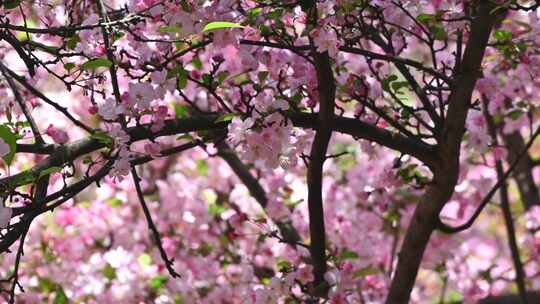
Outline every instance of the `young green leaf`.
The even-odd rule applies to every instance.
[[[96,69],[102,67],[108,68],[112,66],[113,63],[109,60],[105,58],[96,58],[88,61],[81,65],[81,68],[87,70],[91,70]]]
[[[231,22],[221,21],[217,21],[215,22],[211,22],[206,25],[203,29],[202,32],[206,32],[219,29],[238,28],[243,28],[245,27],[240,24]]]
[[[38,179],[40,179],[45,176],[49,175],[53,173],[57,173],[62,171],[62,169],[61,167],[53,166],[54,167],[50,167],[40,172]]]
[[[22,1],[23,0],[7,0],[3,2],[3,5],[5,9],[13,9],[19,6]]]
[[[3,158],[5,162],[8,166],[12,163],[14,156],[16,152],[16,142],[17,138],[6,125],[0,125],[0,137],[8,146],[9,144],[10,151],[6,154],[3,157]]]

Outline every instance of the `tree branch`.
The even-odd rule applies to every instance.
[[[510,249],[515,272],[515,281],[519,292],[521,304],[528,304],[526,293],[525,277],[526,277],[523,267],[516,238],[516,233],[511,211],[508,193],[508,187],[506,182],[503,182],[500,189],[501,205],[507,233],[509,247]],[[498,145],[497,134],[496,128],[493,119],[489,114],[487,110],[487,99],[483,98],[484,108],[483,106],[484,114],[488,127],[488,131],[492,139],[492,143],[496,146]],[[503,179],[504,173],[503,165],[501,159],[496,159],[496,172],[499,180]],[[517,164],[519,164],[521,160],[517,159]]]
[[[427,165],[431,167],[435,165],[438,161],[435,146],[430,145],[420,140],[406,137],[396,132],[390,131],[361,121],[357,119],[334,116],[333,121],[332,130],[353,136],[353,137],[368,140],[389,148],[412,156],[420,160]],[[317,129],[317,123],[316,114],[296,112],[286,112],[286,116],[291,119],[294,125],[298,127]]]
[[[132,166],[131,171],[132,176],[136,190],[139,201],[146,219],[154,241],[159,250],[162,259],[170,275],[174,278],[181,277],[173,268],[173,263],[174,259],[169,259],[165,250],[162,243],[160,235],[154,223],[151,215],[147,205],[145,201],[144,196],[142,190],[140,186],[140,179],[137,174],[135,167],[136,166]]]
[[[491,296],[487,297],[478,301],[477,304],[514,304],[519,303],[520,299],[520,296],[516,294],[505,294],[507,295]],[[529,303],[538,303],[537,300],[540,299],[540,291],[530,291],[526,293],[527,297],[527,300],[529,300]]]
[[[263,209],[265,209],[268,201],[266,192],[255,177],[250,173],[248,168],[242,162],[233,151],[225,142],[222,141],[217,143],[218,151],[218,155],[225,160],[238,177],[247,188],[251,195],[260,204]],[[281,238],[280,241],[291,245],[296,246],[301,239],[299,234],[290,221],[277,220],[276,224],[281,234]]]
[[[515,181],[519,191],[522,202],[523,200],[524,208],[527,210],[536,205],[540,205],[540,195],[532,173],[534,166],[533,162],[528,152],[519,157],[522,150],[529,150],[525,148],[526,144],[522,136],[519,132],[514,132],[510,134],[503,134],[503,138],[505,142],[505,146],[508,152],[507,159],[508,163],[512,163],[519,159],[520,159],[514,170],[513,178]]]
[[[465,131],[465,122],[476,81],[480,74],[480,67],[491,31],[499,16],[492,13],[494,5],[488,1],[480,1],[476,6],[477,12],[471,24],[471,33],[464,53],[463,60],[456,82],[448,98],[449,109],[440,138],[438,138],[438,155],[441,159],[434,167],[434,178],[432,183],[416,208],[410,223],[400,251],[398,263],[395,275],[392,280],[388,296],[386,300],[386,304],[408,303],[422,259],[424,252],[433,231],[439,223],[438,215],[453,193],[459,174],[459,155],[462,138]]]
[[[9,85],[14,95],[15,99],[19,105],[29,124],[34,135],[36,144],[43,145],[44,141],[39,130],[36,123],[31,114],[16,85],[13,80],[8,74],[7,67],[0,61],[0,69],[2,74],[5,78]]]
[[[486,195],[477,208],[469,220],[465,223],[461,225],[454,227],[445,224],[439,221],[437,229],[445,233],[457,233],[465,230],[471,227],[479,216],[483,210],[491,200],[497,191],[505,182],[510,176],[517,166],[522,157],[526,154],[529,148],[531,147],[535,140],[540,134],[540,126],[535,132],[527,144],[520,153],[507,170],[503,175],[499,177],[497,182],[490,190]]]
[[[68,144],[58,146],[58,149],[47,158],[36,165],[31,169],[22,172],[2,179],[0,179],[0,184],[12,189],[32,182],[28,177],[38,176],[41,171],[54,166],[61,166],[76,159],[81,156],[87,154],[105,147],[105,144],[92,137],[88,137]],[[128,128],[127,132],[130,136],[131,142],[157,137],[204,130],[223,130],[227,126],[228,122],[214,122],[218,116],[202,117],[171,120],[166,120],[162,129],[155,133],[150,131],[151,124],[146,124],[134,127]]]
[[[326,238],[323,203],[322,193],[323,165],[326,158],[328,145],[332,134],[335,102],[336,86],[330,59],[328,52],[320,53],[312,48],[312,55],[314,62],[317,77],[317,81],[319,112],[316,119],[317,123],[314,140],[311,147],[307,172],[308,200],[309,229],[310,233],[310,252],[312,260],[314,280],[313,283],[314,295],[318,296],[322,296],[326,295],[328,289],[324,277],[327,269],[326,252]],[[313,27],[317,22],[317,7],[314,0],[312,5],[306,12],[309,18],[309,22]]]
[[[83,129],[89,133],[93,133],[93,129],[83,123],[78,119],[77,119],[65,108],[61,106],[47,97],[43,93],[27,82],[25,78],[19,75],[7,68],[6,67],[6,72],[14,79],[18,82],[27,90],[31,93],[45,102],[60,112],[67,118],[75,125]]]

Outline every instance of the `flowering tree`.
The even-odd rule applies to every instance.
[[[0,152],[3,164],[0,195],[0,267],[2,295],[8,303],[421,303],[535,303],[540,296],[540,198],[534,154],[540,95],[540,25],[537,1],[497,0],[404,1],[399,0],[279,1],[161,1],[157,0],[33,2],[20,0],[2,0],[0,11]]]

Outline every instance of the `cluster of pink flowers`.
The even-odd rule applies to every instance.
[[[27,237],[19,275],[26,292],[17,292],[17,301],[28,303],[52,302],[109,303],[293,303],[313,298],[313,265],[308,248],[310,231],[306,169],[310,162],[310,150],[319,120],[308,129],[294,126],[291,113],[316,117],[321,108],[321,86],[312,54],[327,58],[335,80],[335,119],[341,119],[333,132],[325,157],[322,189],[325,214],[328,294],[323,303],[382,303],[388,293],[407,226],[424,190],[432,184],[433,169],[411,156],[379,146],[372,141],[390,141],[389,146],[432,145],[444,140],[434,126],[451,105],[436,102],[448,97],[454,83],[448,79],[459,61],[456,41],[468,41],[470,34],[469,1],[356,1],[317,1],[317,9],[307,13],[303,5],[287,2],[264,5],[255,1],[179,1],[138,0],[103,3],[109,14],[104,21],[94,4],[77,3],[49,6],[22,1],[16,9],[0,8],[0,31],[12,34],[32,56],[36,71],[35,77],[11,77],[30,108],[23,110],[0,74],[0,118],[3,129],[0,135],[1,178],[25,172],[35,164],[47,164],[48,157],[61,161],[50,149],[76,149],[80,138],[93,138],[105,147],[50,170],[49,196],[94,173],[110,160],[113,165],[107,176],[54,210],[35,219]],[[540,24],[538,13],[511,12],[492,34],[466,120],[456,188],[439,217],[446,223],[457,225],[469,219],[498,177],[494,170],[495,159],[508,163],[514,156],[504,142],[505,136],[529,137],[538,124],[540,76]],[[439,290],[447,290],[446,300],[472,302],[487,296],[513,291],[514,270],[499,209],[488,206],[472,228],[453,237],[434,233],[425,253],[411,302],[426,303],[440,298]],[[526,275],[532,288],[539,288],[540,206],[512,209]],[[161,238],[161,246],[182,278],[173,280],[149,230],[130,174],[134,158],[151,156],[152,162],[137,166],[142,192]],[[36,193],[32,185],[5,196],[0,192],[0,237],[21,222],[13,217],[15,208],[29,206]],[[218,117],[207,125],[228,125],[216,132],[211,128],[163,137],[163,127]],[[223,139],[237,154],[245,170],[261,187],[254,190],[218,152]],[[0,62],[21,75],[29,67],[7,41],[0,39]],[[17,255],[13,253],[0,256],[0,276],[9,277]],[[187,143],[202,144],[174,156],[164,157],[164,150]],[[493,117],[502,138],[495,146],[485,115]],[[298,235],[298,244],[286,244],[282,228],[288,224]],[[46,145],[35,144],[29,127],[40,129]],[[511,204],[521,204],[517,185],[510,182]],[[12,164],[8,162],[15,139],[19,150]],[[144,140],[134,140],[130,128],[142,130]],[[341,134],[355,118],[359,128]],[[27,109],[37,119],[34,127],[25,117]],[[40,103],[28,87],[43,92]],[[15,30],[22,25],[33,27],[34,31]],[[435,115],[427,110],[428,105],[439,107]],[[533,181],[539,177],[537,168],[530,171]],[[57,102],[51,109],[48,98]]]

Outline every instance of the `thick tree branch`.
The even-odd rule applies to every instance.
[[[105,147],[105,144],[94,138],[90,137],[64,145],[60,145],[56,151],[47,158],[36,165],[31,169],[22,172],[2,179],[0,179],[0,184],[10,189],[32,182],[31,177],[38,176],[41,171],[54,166],[61,166],[66,163],[72,161],[81,156],[87,154]],[[185,119],[169,120],[165,121],[164,127],[159,131],[155,133],[150,131],[151,124],[147,124],[129,128],[126,130],[130,136],[131,142],[157,137],[204,130],[224,130],[227,124],[226,122],[214,122],[218,116],[209,116],[207,117],[189,118]]]
[[[74,197],[93,183],[97,182],[106,176],[111,169],[115,159],[110,160],[93,175],[85,178],[62,189],[50,195],[36,199],[32,205],[21,207],[13,208],[13,217],[24,214],[19,225],[13,229],[9,230],[7,234],[0,240],[0,252],[7,251],[12,244],[19,238],[24,231],[24,226],[30,223],[34,218],[43,213],[53,210],[70,199]],[[204,143],[198,140],[163,150],[159,153],[163,157],[173,155],[200,145]],[[142,165],[155,159],[149,156],[143,156],[134,159],[130,162],[132,166]],[[46,204],[55,200],[53,204]]]
[[[389,131],[354,119],[334,116],[333,130],[359,138],[373,141],[387,147],[415,157],[430,166],[436,163],[435,148],[423,142],[410,139],[395,132]],[[92,137],[88,137],[65,145],[49,144],[43,146],[23,144],[17,144],[17,152],[45,154],[51,155],[31,169],[12,176],[0,179],[0,184],[7,185],[13,188],[30,183],[23,176],[40,174],[39,172],[53,166],[60,166],[81,156],[105,147],[105,145]],[[150,131],[151,124],[147,124],[129,128],[127,130],[132,142],[158,137],[205,130],[225,130],[228,122],[215,122],[219,115],[209,115],[191,118],[166,120],[164,128],[155,133]],[[318,124],[316,114],[286,112],[286,114],[296,127],[317,129]]]
[[[332,130],[342,133],[350,135],[356,138],[372,141],[381,145],[400,152],[406,154],[410,155],[420,160],[427,165],[431,167],[438,162],[435,147],[420,140],[409,138],[402,135],[397,132],[389,131],[353,118],[340,117],[334,116],[333,121]],[[303,113],[299,112],[287,112],[286,114],[292,121],[294,125],[300,127],[316,129],[317,125],[316,114]]]
[[[423,254],[433,231],[437,226],[439,213],[452,195],[458,178],[460,146],[465,129],[465,122],[476,81],[480,74],[480,67],[493,26],[499,17],[496,13],[492,13],[493,4],[488,1],[480,1],[476,7],[476,13],[471,24],[471,33],[464,54],[461,69],[448,99],[449,109],[440,138],[438,140],[438,156],[442,159],[434,168],[434,178],[432,183],[416,208],[412,218],[399,254],[399,258],[397,267],[386,302],[387,304],[408,303],[411,292],[422,260]]]
[[[327,290],[324,278],[327,269],[326,252],[326,236],[322,193],[323,171],[323,164],[326,159],[327,149],[332,133],[334,122],[334,110],[335,104],[336,86],[330,59],[328,52],[320,53],[314,49],[311,50],[317,77],[317,82],[319,110],[316,121],[317,121],[316,133],[311,148],[308,165],[307,174],[308,198],[309,229],[310,233],[310,252],[312,260],[314,280],[313,284],[315,295],[325,295]],[[313,3],[306,12],[309,19],[309,25],[314,26],[317,22],[317,7],[314,0]]]

